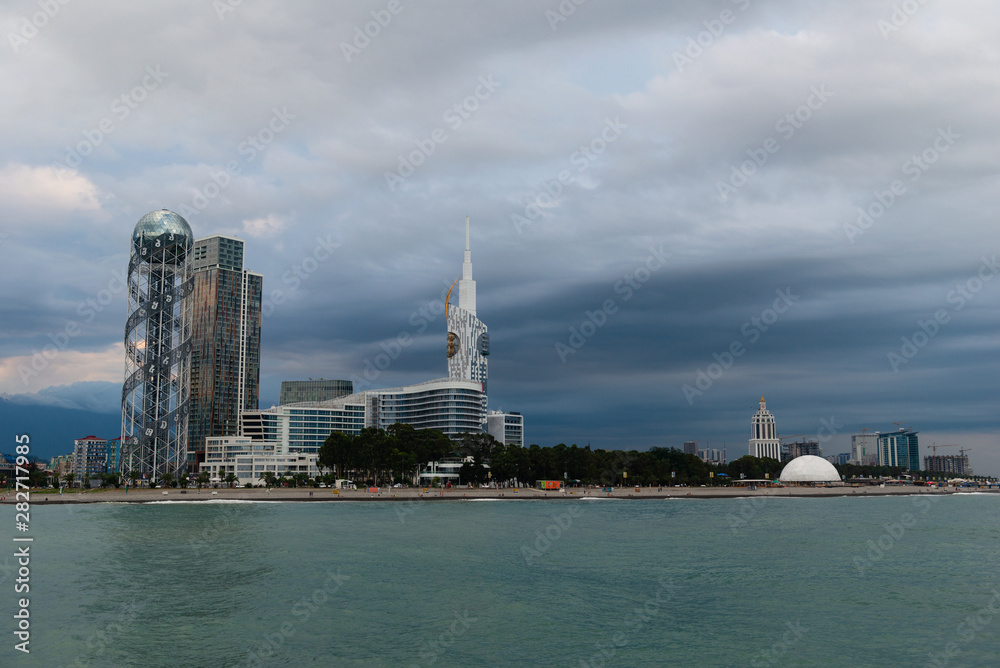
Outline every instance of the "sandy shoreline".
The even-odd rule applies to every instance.
[[[1000,495],[1000,489],[983,490],[949,487],[943,489],[911,486],[891,487],[866,487],[795,488],[797,487],[748,489],[734,487],[696,488],[670,487],[616,488],[609,493],[597,488],[575,488],[560,492],[527,488],[485,489],[456,488],[441,490],[428,489],[425,494],[421,488],[384,488],[377,493],[360,490],[335,490],[321,488],[261,489],[175,489],[130,489],[127,494],[124,489],[93,490],[61,494],[51,490],[33,490],[30,496],[31,504],[114,503],[244,501],[274,502],[349,501],[534,500],[624,499],[710,499],[766,496],[789,497],[886,496],[920,494],[950,494],[975,491]],[[16,499],[13,492],[8,492],[1,503],[14,503]]]

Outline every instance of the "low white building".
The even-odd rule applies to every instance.
[[[523,416],[516,412],[506,412],[497,410],[487,412],[487,432],[503,445],[514,445],[524,447],[524,437],[523,433],[524,423]]]
[[[288,473],[292,475],[304,473],[313,478],[323,474],[317,465],[317,455],[312,453],[285,452],[278,443],[271,441],[255,441],[248,437],[236,436],[206,438],[206,459],[200,466],[200,471],[209,473],[212,483],[224,483],[227,476],[232,473],[237,476],[236,485],[243,486],[247,483],[259,486],[264,485],[265,473],[272,473],[276,478]]]
[[[445,458],[439,461],[429,462],[426,466],[422,467],[418,475],[418,485],[431,485],[436,478],[443,486],[449,482],[454,486],[459,485],[460,472],[463,465],[467,463],[471,464],[475,461],[473,457],[470,456],[462,458],[457,457]],[[483,467],[489,469],[488,464]]]

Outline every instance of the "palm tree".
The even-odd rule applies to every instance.
[[[196,479],[200,488],[203,485],[207,485],[210,480],[210,473],[202,471],[198,474]]]
[[[138,479],[139,479],[140,475],[139,471],[136,469],[130,469],[126,475],[126,476],[131,482],[131,486],[134,488]]]
[[[167,472],[162,475],[161,479],[161,483],[165,486],[171,486],[175,477],[174,474]]]
[[[225,482],[227,482],[231,489],[239,478],[233,473],[228,473],[225,478]]]
[[[75,479],[75,473],[69,472],[71,473],[67,473],[64,477],[68,487],[72,487]]]

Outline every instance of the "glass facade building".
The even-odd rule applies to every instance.
[[[437,429],[450,436],[466,433],[480,433],[484,431],[486,420],[486,394],[481,384],[471,381],[452,379],[441,379],[404,387],[366,392],[371,398],[369,405],[373,424],[384,429],[396,423],[406,423],[417,429]]]
[[[363,398],[355,397],[361,401],[345,402],[339,405],[324,406],[317,403],[309,403],[277,406],[263,410],[246,411],[241,414],[241,435],[257,441],[277,442],[283,452],[291,452],[316,454],[329,435],[335,431],[356,435],[366,426],[366,413]]]
[[[187,457],[191,343],[191,293],[193,286],[190,257],[193,239],[189,225],[181,216],[167,209],[147,213],[138,221],[131,238],[128,276],[127,315],[124,341],[126,358],[122,400],[122,471],[135,470],[146,478],[159,479],[165,473],[176,475],[185,467]]]
[[[322,379],[311,379],[304,381],[281,381],[279,404],[284,405],[303,402],[315,402],[333,400],[353,394],[353,380],[334,380]]]
[[[107,473],[119,473],[121,466],[121,438],[117,438],[111,439],[107,442]]]
[[[897,431],[878,435],[878,465],[883,466],[902,467],[912,471],[920,471],[920,462],[917,432],[901,428]]]
[[[241,435],[255,440],[277,443],[282,451],[315,454],[333,431],[356,435],[365,427],[387,428],[395,423],[407,423],[418,429],[438,429],[450,437],[469,432],[480,433],[484,431],[486,419],[486,396],[480,384],[464,380],[440,379],[415,385],[382,390],[372,390],[328,401],[308,402],[277,406],[262,410],[244,411],[241,415]]]
[[[243,269],[243,240],[217,235],[194,240],[193,259],[191,386],[188,455],[189,470],[196,471],[205,454],[205,438],[238,435],[240,411],[257,409],[259,396],[262,275]]]

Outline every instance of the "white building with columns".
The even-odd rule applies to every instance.
[[[781,461],[781,446],[777,434],[774,416],[766,408],[766,404],[763,395],[759,403],[759,409],[752,419],[751,439],[749,441],[749,455],[760,458],[766,457]]]

